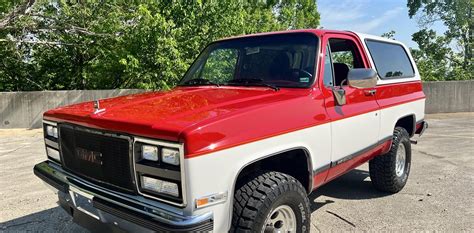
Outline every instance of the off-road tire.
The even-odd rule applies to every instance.
[[[301,183],[291,176],[283,173],[270,171],[272,172],[265,172],[245,182],[235,191],[234,198],[232,224],[230,232],[261,232],[268,215],[277,207],[283,205],[290,206],[295,214],[297,222],[297,232],[310,232],[310,214],[311,216],[309,201],[306,192]]]
[[[380,191],[392,193],[396,193],[402,190],[406,183],[410,172],[411,158],[411,146],[410,137],[408,133],[404,128],[400,127],[396,127],[393,136],[392,141],[391,148],[389,152],[383,155],[378,156],[369,161],[369,168],[370,176],[373,186]],[[403,173],[401,176],[397,176],[396,171],[396,160],[397,152],[400,143],[403,143],[404,147],[406,151],[405,158],[405,165]]]

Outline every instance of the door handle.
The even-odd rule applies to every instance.
[[[374,96],[376,93],[376,89],[371,89],[373,90],[367,90],[366,89],[365,94],[368,95]]]

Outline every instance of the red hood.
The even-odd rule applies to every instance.
[[[186,130],[193,130],[193,126],[199,127],[211,122],[220,120],[250,109],[267,105],[273,102],[281,101],[295,96],[290,94],[291,90],[274,91],[268,88],[216,87],[183,87],[165,92],[150,92],[113,98],[100,100],[100,107],[105,111],[94,114],[94,102],[88,102],[62,107],[44,113],[45,119],[70,122],[96,128],[106,129],[175,141],[180,139],[180,134]]]

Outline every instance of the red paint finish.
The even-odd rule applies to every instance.
[[[377,93],[376,91],[376,96],[377,102],[381,108],[385,108],[390,107],[404,103],[426,98],[423,92],[422,88],[422,84],[419,80],[414,82],[396,83],[394,84],[380,85],[376,87]]]
[[[329,171],[329,169],[322,171],[318,173],[313,176],[313,190],[325,184],[326,183],[326,179]]]
[[[386,153],[390,149],[391,141],[392,140],[388,140],[388,141],[376,147],[371,150],[360,155],[350,160],[331,168],[329,171],[327,178],[325,182],[328,182],[336,178],[357,167],[361,165],[378,155]]]
[[[391,144],[393,140],[388,140],[383,143],[364,153],[358,155],[352,159],[345,162],[337,165],[327,170],[321,172],[315,175],[313,179],[313,190],[343,175],[349,171],[363,164],[378,155],[387,153],[390,149]]]
[[[323,94],[326,100],[325,105],[332,122],[333,121],[341,119],[361,114],[377,110],[379,107],[375,100],[375,97],[370,95],[366,95],[366,90],[354,88],[347,85],[343,86],[343,87],[346,92],[346,98],[347,104],[343,106],[336,106],[331,87],[327,87],[323,85],[324,67],[324,56],[322,57],[320,64],[320,68],[318,77],[320,77],[319,82]],[[367,56],[359,39],[354,34],[350,33],[345,34],[328,32],[323,35],[323,48],[326,48],[330,39],[343,39],[352,41],[356,46],[360,54],[358,55],[360,56],[365,68],[370,68]],[[326,54],[326,49],[323,49],[322,53]]]
[[[95,128],[172,141],[186,141],[185,147],[186,157],[191,157],[288,132],[328,122],[323,103],[319,90],[288,88],[283,88],[277,92],[264,87],[181,87],[168,92],[154,92],[114,98],[100,101],[100,107],[106,110],[94,115],[93,102],[88,102],[64,107],[48,111],[44,115],[45,119],[61,122],[67,122]]]
[[[217,120],[212,119],[206,120],[195,125],[182,133],[183,140],[187,142],[185,145],[187,153],[187,157],[192,157],[207,153],[210,151],[223,149],[251,142],[305,128],[325,123],[329,121],[324,110],[323,101],[318,91],[311,92],[307,89],[294,89],[279,98],[271,97],[272,104],[262,104],[248,103],[234,106],[239,109],[248,106],[244,112],[240,110],[231,116]],[[274,95],[280,95],[277,91]]]

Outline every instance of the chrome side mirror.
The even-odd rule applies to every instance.
[[[372,88],[376,86],[377,82],[377,73],[376,71],[372,69],[361,68],[358,68],[354,69],[350,69],[348,73],[348,82],[349,86],[360,89],[368,88]]]

